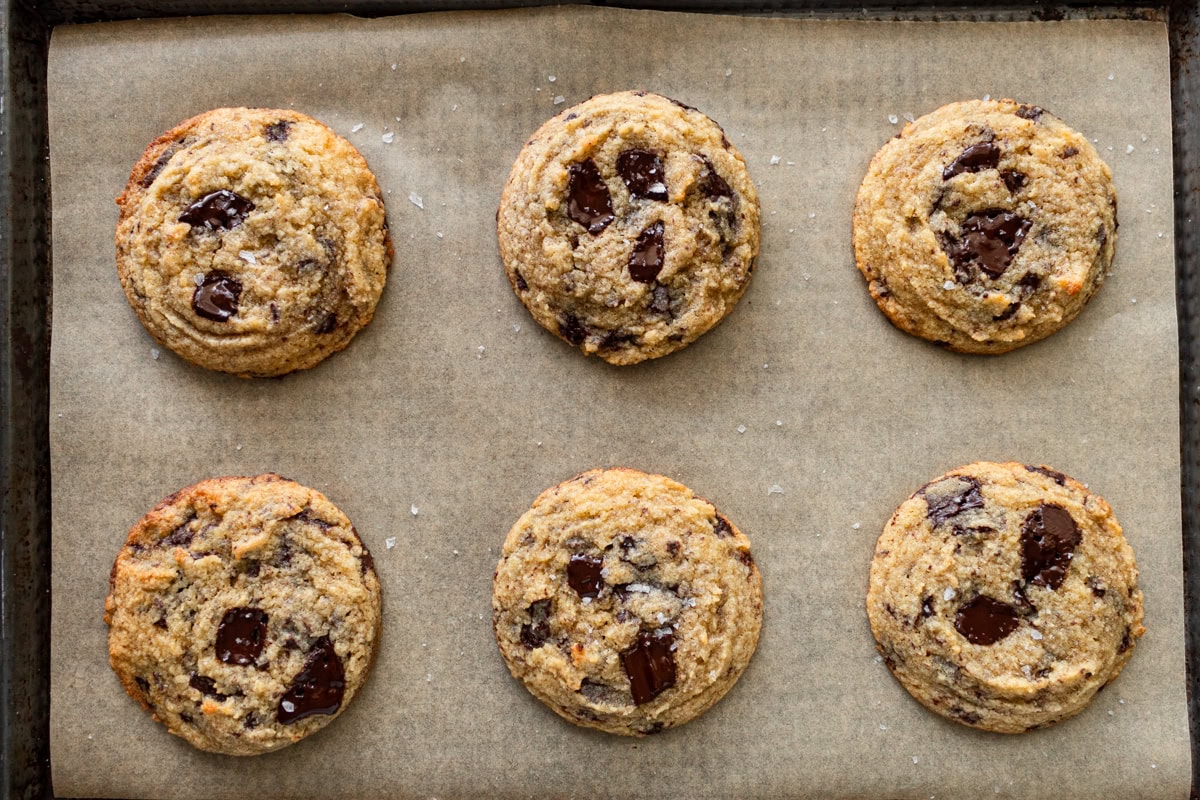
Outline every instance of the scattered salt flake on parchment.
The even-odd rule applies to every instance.
[[[411,515],[416,516],[418,515],[419,511],[418,507],[413,503],[410,507],[410,511]]]
[[[783,494],[783,489],[779,484],[774,484],[769,487],[767,491],[768,495],[777,494]]]
[[[394,141],[394,132],[388,131],[382,134],[381,138],[384,143],[389,144]]]
[[[745,433],[747,429],[745,425],[739,425],[736,429],[739,434],[743,434]]]
[[[391,69],[392,71],[396,71],[398,67],[398,63],[392,63],[391,65]]]
[[[727,68],[724,73],[727,78],[732,76],[733,72],[732,68]]]
[[[553,98],[552,103],[553,105],[557,105],[561,104],[565,102],[565,98],[561,95],[557,95]]]
[[[360,131],[365,127],[363,123],[356,123],[351,129],[351,133],[356,133]]]
[[[158,360],[160,357],[160,350],[157,348],[151,348],[150,351],[153,360]]]
[[[390,550],[395,547],[396,543],[396,537],[389,537],[385,539],[385,544],[386,548]]]
[[[781,158],[777,155],[772,155],[769,160],[769,165],[777,165],[781,162]]]
[[[1126,154],[1130,154],[1134,152],[1135,148],[1133,144],[1127,144],[1126,150]]]
[[[1109,81],[1113,81],[1114,79],[1114,73],[1110,73],[1107,78]]]
[[[414,192],[410,192],[409,197],[410,202],[411,202],[419,208],[424,209],[423,201],[422,197]]]
[[[918,764],[919,760],[918,756],[913,755],[915,756],[910,757],[912,758],[912,763],[914,764]]]
[[[903,116],[904,119],[909,122],[915,122],[915,118],[912,112],[906,112]]]
[[[552,83],[556,81],[556,76],[554,75],[548,75],[548,78],[547,76],[548,81]]]
[[[889,114],[888,119],[889,123],[894,124],[898,124],[899,120],[898,116],[894,114]]]
[[[861,529],[861,523],[856,521],[851,525],[852,529],[857,530]]]

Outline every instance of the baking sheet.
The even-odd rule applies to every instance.
[[[1167,33],[1162,23],[1121,21],[1041,23],[876,23],[756,19],[581,8],[358,19],[339,17],[215,18],[57,28],[49,65],[54,264],[51,441],[53,464],[52,756],[56,794],[127,797],[582,795],[1185,797],[1190,775],[1185,699]],[[369,686],[334,726],[286,751],[246,761],[202,754],[162,732],[123,692],[107,667],[102,608],[109,566],[130,524],[168,492],[206,476],[275,470],[321,489],[347,512],[375,555],[386,598],[383,644]],[[376,319],[347,350],[314,370],[277,381],[247,382],[201,371],[154,347],[126,304],[112,265],[113,200],[145,144],[183,118],[218,105],[292,106],[322,119],[361,148],[384,188],[398,255]],[[1018,738],[987,734],[942,721],[911,701],[876,658],[862,603],[873,541],[897,503],[940,471],[980,457],[1047,463],[1087,482],[1112,504],[1140,561],[1149,631],[1124,674],[1075,721]],[[766,619],[759,651],[740,683],[702,719],[640,742],[577,729],[552,715],[508,676],[490,633],[490,579],[505,531],[543,488],[588,467],[620,463],[673,476],[710,499],[749,535],[765,579]],[[751,289],[729,319],[687,350],[624,370],[583,358],[534,325],[511,293],[497,259],[493,217],[500,187],[521,144],[544,118],[594,93],[636,87],[660,91],[709,112],[746,156],[763,201],[763,251]],[[1113,168],[1122,208],[1117,260],[1108,284],[1075,323],[1049,340],[997,359],[952,355],[893,330],[874,307],[853,264],[848,224],[855,191],[873,151],[913,116],[957,98],[1007,95],[1047,107],[1090,136]]]

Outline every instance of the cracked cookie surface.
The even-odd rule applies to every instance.
[[[494,578],[493,619],[498,644],[512,674],[555,712],[576,724],[622,735],[644,735],[679,725],[701,714],[724,695],[744,671],[757,645],[762,617],[762,584],[747,538],[710,504],[670,478],[619,468],[587,472],[545,491],[509,531]]]
[[[1044,109],[1008,100],[952,102],[908,125],[877,152],[859,189],[853,217],[853,242],[857,264],[877,305],[898,328],[965,353],[1002,353],[1047,337],[1073,320],[1102,284],[1112,261],[1116,240],[1116,196],[1109,169],[1090,142]]]
[[[595,96],[545,122],[521,150],[504,188],[497,216],[499,248],[506,271],[517,296],[540,325],[583,352],[616,364],[631,364],[665,355],[693,342],[729,314],[748,286],[759,248],[759,202],[743,159],[714,121],[690,106],[647,92],[625,92]]]
[[[186,360],[203,367],[247,377],[275,376],[311,367],[343,347],[370,321],[384,286],[392,254],[379,185],[356,149],[317,120],[291,110],[222,108],[190,118],[152,143],[135,166],[124,191],[117,199],[120,215],[115,237],[118,276],[133,309],[151,336]]]
[[[271,473],[251,478],[213,478],[178,491],[161,502],[133,527],[114,564],[105,608],[111,665],[127,692],[171,732],[203,750],[234,755],[251,755],[278,749],[322,729],[352,701],[365,681],[377,643],[381,617],[380,585],[369,553],[345,515],[320,493]]]
[[[1077,481],[1045,466],[979,462],[950,471],[921,488],[897,509],[878,540],[871,566],[867,605],[870,624],[886,664],[912,696],[936,713],[970,726],[1003,733],[1018,733],[1050,725],[1082,711],[1097,691],[1118,676],[1143,632],[1143,603],[1134,556],[1108,504]]]

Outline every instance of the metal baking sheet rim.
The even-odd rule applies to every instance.
[[[53,798],[49,760],[49,593],[50,565],[48,400],[50,261],[45,67],[49,38],[53,24],[136,17],[226,13],[335,11],[369,16],[459,8],[495,8],[546,3],[497,0],[454,0],[445,3],[363,0],[331,6],[318,0],[299,0],[288,5],[180,0],[151,4],[119,0],[53,0],[39,5],[20,0],[0,0],[4,38],[0,43],[0,279],[0,322],[4,325],[0,370],[0,767],[6,797]],[[1180,340],[1181,478],[1190,731],[1193,760],[1192,798],[1200,797],[1200,740],[1198,736],[1200,653],[1200,483],[1200,237],[1200,107],[1200,3],[1190,0],[1155,3],[1111,3],[1102,7],[1038,2],[997,5],[982,0],[954,3],[912,1],[869,6],[844,0],[776,2],[659,2],[595,3],[675,10],[846,16],[883,19],[920,18],[1056,20],[1079,17],[1168,18],[1171,51],[1178,319]]]

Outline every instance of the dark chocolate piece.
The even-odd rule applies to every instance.
[[[1020,618],[1015,608],[1008,604],[983,595],[978,595],[958,610],[955,620],[955,629],[970,642],[977,645],[991,645],[1003,639],[1016,630],[1019,625]]]
[[[955,271],[959,281],[965,283],[971,280],[976,269],[981,270],[993,279],[1000,277],[1010,265],[1030,228],[1032,223],[1022,217],[1001,209],[990,209],[971,214],[962,223],[958,240],[943,240],[943,247],[955,265]]]
[[[999,173],[1002,181],[1010,193],[1014,194],[1022,188],[1027,180],[1027,176],[1023,173],[1013,170],[1006,170]]]
[[[668,191],[665,181],[665,168],[661,159],[656,153],[644,150],[626,150],[619,155],[617,161],[617,171],[633,197],[665,202],[668,198]]]
[[[222,701],[232,695],[226,695],[217,691],[214,679],[210,677],[197,674],[192,674],[189,680],[189,686],[198,691],[203,695]]]
[[[533,602],[526,610],[531,619],[530,623],[521,626],[520,637],[522,644],[529,649],[535,649],[546,643],[550,636],[550,631],[548,621],[552,603],[551,599],[547,598]]]
[[[277,720],[282,724],[290,724],[316,714],[335,714],[340,707],[345,689],[345,678],[343,665],[333,646],[329,637],[322,637],[315,642],[304,665],[280,700],[277,712]]]
[[[621,653],[622,666],[630,681],[630,689],[635,704],[640,705],[647,703],[675,684],[676,670],[672,649],[674,635],[669,631],[648,631],[642,630],[632,647]]]
[[[586,228],[590,234],[596,235],[603,231],[614,219],[610,193],[595,164],[590,159],[569,166],[569,175],[567,216],[572,220]]]
[[[973,478],[964,476],[954,476],[930,485],[923,490],[927,504],[927,515],[932,525],[936,527],[966,511],[983,507],[984,503],[980,490],[980,483]],[[952,481],[958,485],[944,486]]]
[[[277,142],[283,142],[288,138],[292,122],[285,120],[281,120],[268,125],[265,129],[266,138],[270,141]]]
[[[558,319],[560,335],[570,343],[575,346],[580,346],[587,337],[587,331],[579,319],[572,314],[568,313]]]
[[[1057,505],[1043,503],[1027,517],[1022,529],[1021,544],[1022,577],[1029,583],[1055,590],[1061,586],[1072,561],[1075,549],[1081,540],[1081,534],[1075,521],[1067,510]]]
[[[1028,471],[1039,473],[1051,478],[1056,484],[1064,487],[1067,476],[1062,473],[1042,466],[1032,465],[1024,465]]]
[[[993,169],[998,166],[1000,155],[1000,148],[992,142],[981,142],[967,147],[955,160],[945,167],[942,174],[943,180],[948,180],[959,174],[977,172],[984,169]]]
[[[231,191],[223,189],[211,193],[193,203],[181,213],[178,220],[193,226],[202,225],[210,230],[224,229],[228,230],[240,225],[255,207],[252,202]]]
[[[599,595],[604,585],[602,574],[603,558],[582,554],[571,555],[567,569],[568,584],[581,598],[594,598]]]
[[[194,291],[192,301],[192,308],[197,315],[216,322],[226,322],[238,312],[240,296],[243,288],[241,282],[226,272],[219,270],[214,270],[203,275],[201,282]]]
[[[664,242],[664,224],[659,220],[646,227],[638,237],[629,258],[628,265],[630,275],[633,280],[645,283],[653,283],[663,266],[665,249]]]
[[[254,664],[264,648],[266,642],[268,615],[260,609],[249,607],[240,607],[228,610],[224,615],[217,629],[215,646],[218,659],[224,663],[244,666]]]
[[[704,195],[711,199],[718,199],[723,197],[732,198],[734,194],[730,186],[717,172],[715,168],[708,159],[702,157],[704,168],[701,173],[701,179],[700,188]]]

